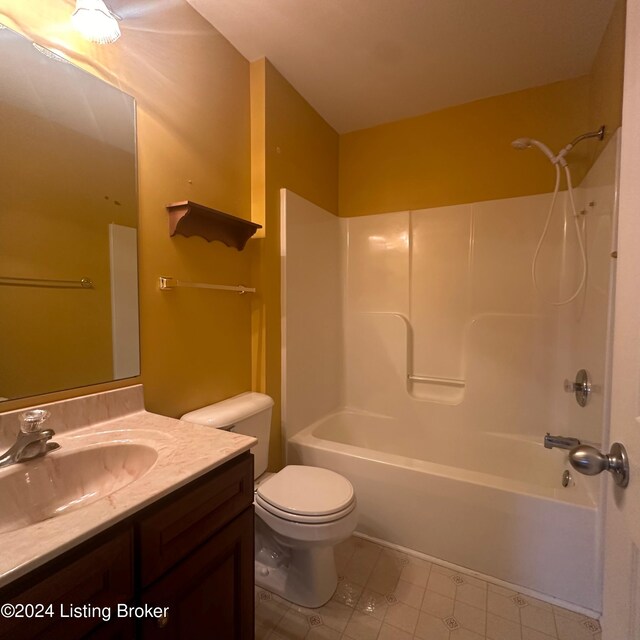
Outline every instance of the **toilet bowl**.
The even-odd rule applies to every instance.
[[[255,576],[256,584],[298,605],[311,608],[322,606],[331,598],[337,586],[337,576],[333,549],[335,545],[349,537],[355,529],[357,522],[356,498],[351,484],[346,478],[330,470],[310,466],[290,465],[275,474],[266,473],[270,428],[270,422],[273,400],[264,394],[248,392],[186,414],[182,420],[202,425],[225,429],[256,437],[259,442],[251,449],[254,456],[255,559]]]

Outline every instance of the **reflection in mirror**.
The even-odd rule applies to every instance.
[[[137,272],[137,191],[135,141],[135,100],[6,28],[0,28],[0,312],[0,399],[7,400],[139,375]]]

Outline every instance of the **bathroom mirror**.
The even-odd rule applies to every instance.
[[[9,29],[0,29],[0,306],[0,401],[126,378],[139,374],[139,347],[137,277],[137,192],[134,99]]]

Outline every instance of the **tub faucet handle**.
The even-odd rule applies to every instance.
[[[581,407],[585,407],[593,390],[589,373],[584,369],[582,369],[577,372],[575,381],[571,381],[565,378],[564,387],[565,392],[574,394],[576,401]]]

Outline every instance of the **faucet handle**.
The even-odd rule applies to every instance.
[[[43,409],[36,409],[28,411],[19,414],[20,428],[23,433],[32,433],[41,430],[41,426],[50,416],[50,412]]]

